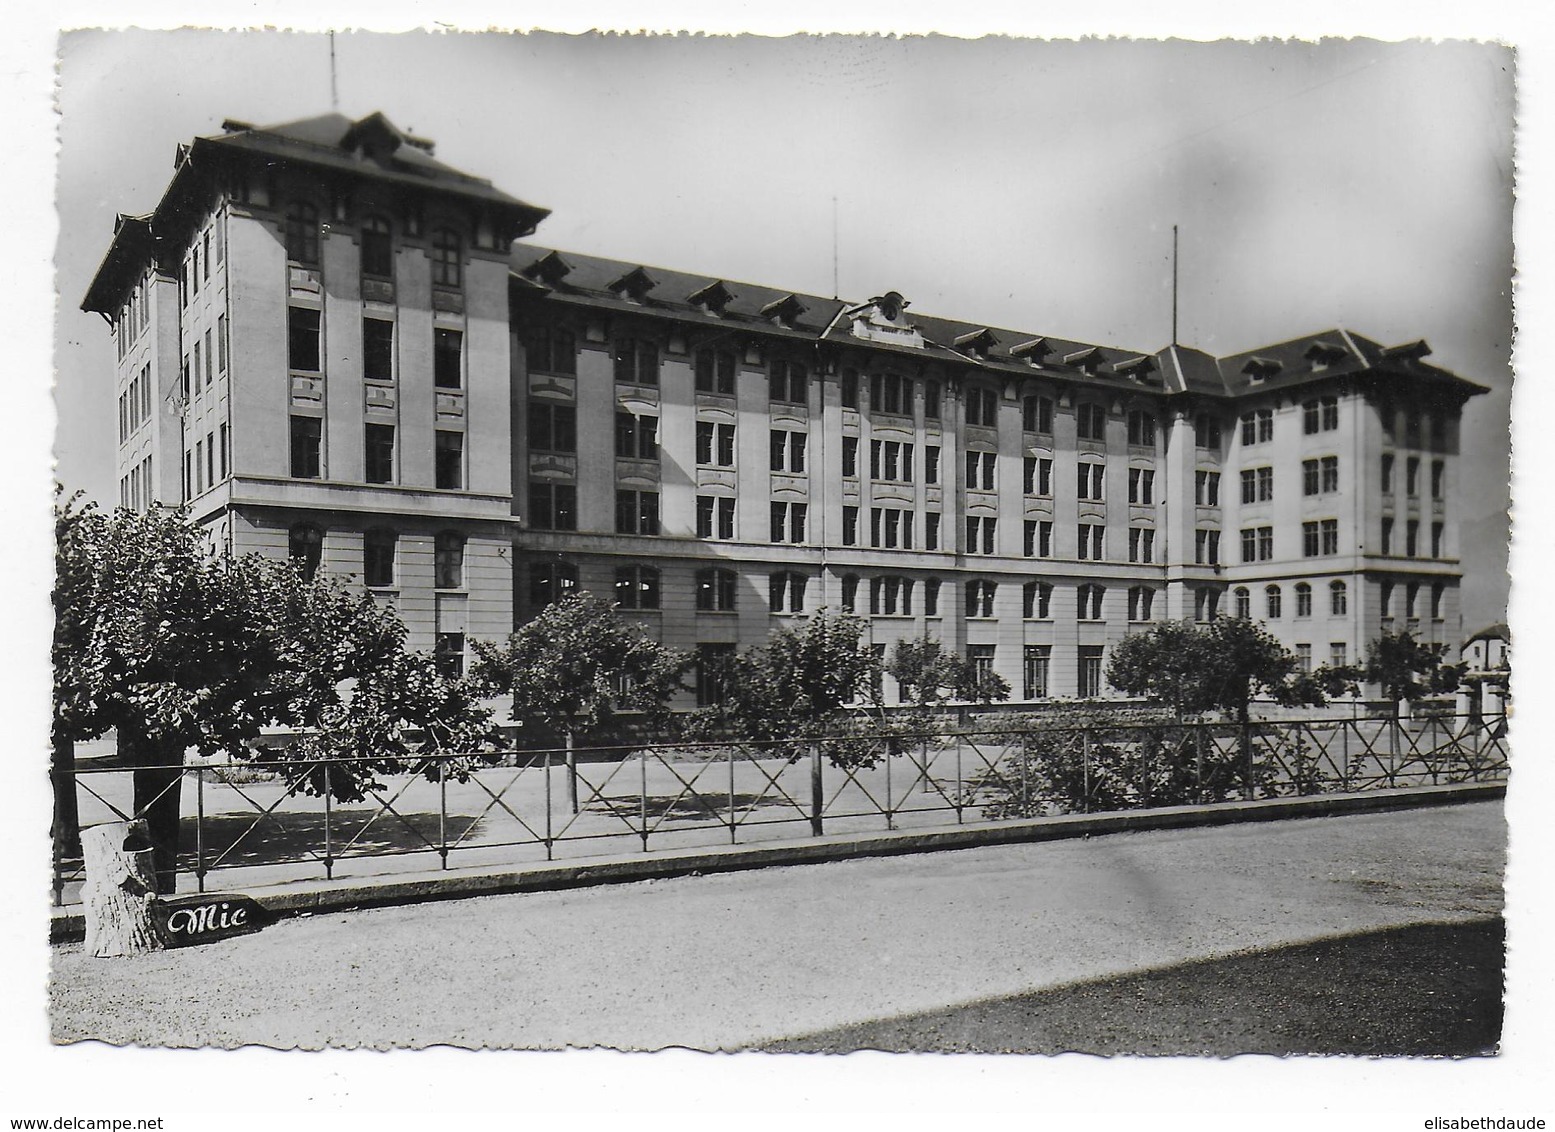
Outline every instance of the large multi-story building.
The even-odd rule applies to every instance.
[[[578,588],[609,596],[668,644],[715,658],[823,607],[865,615],[873,648],[931,633],[1006,678],[1018,699],[1105,695],[1106,654],[1126,633],[1163,618],[1255,617],[1308,664],[1352,660],[1385,628],[1452,645],[1460,639],[1457,486],[1461,406],[1484,388],[1428,363],[1424,341],[1387,347],[1339,328],[1220,359],[1177,344],[1147,353],[920,315],[895,291],[857,303],[537,247],[523,241],[548,213],[435,161],[433,147],[376,115],[354,122],[336,114],[261,130],[241,122],[181,149],[173,181],[151,214],[123,218],[82,306],[109,318],[118,355],[121,504],[185,503],[225,549],[274,553],[347,576],[402,612],[412,644],[460,665],[471,637],[501,637],[559,595]]]

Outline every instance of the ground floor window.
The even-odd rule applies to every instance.
[[[1046,699],[1049,694],[1049,673],[1051,653],[1051,645],[1026,645],[1024,651],[1023,698],[1027,700]]]
[[[1094,698],[1101,695],[1103,646],[1081,645],[1079,649],[1078,687],[1077,691],[1080,698]]]
[[[465,635],[461,632],[440,633],[435,636],[434,661],[439,672],[446,677],[456,679],[462,676],[464,672]]]
[[[697,646],[695,673],[697,701],[699,707],[712,706],[722,702],[726,695],[729,666],[735,654],[735,645],[731,643],[701,644]]]

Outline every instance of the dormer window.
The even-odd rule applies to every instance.
[[[1063,359],[1064,363],[1088,375],[1094,375],[1103,360],[1098,349],[1091,347],[1065,355]]]
[[[433,232],[431,241],[432,261],[432,282],[435,287],[456,290],[462,288],[462,246],[459,234],[448,228],[440,228]]]
[[[961,335],[954,339],[954,346],[958,349],[979,358],[985,359],[991,349],[999,343],[997,339],[987,327],[976,331]]]
[[[1413,342],[1385,348],[1382,352],[1384,358],[1395,361],[1416,362],[1429,355],[1432,351],[1428,344],[1423,339]]]
[[[1152,374],[1156,371],[1156,365],[1153,359],[1147,356],[1140,356],[1135,358],[1116,363],[1112,368],[1115,373],[1141,383],[1150,383]]]
[[[714,281],[690,295],[688,301],[707,313],[721,316],[724,312],[725,308],[734,296],[721,281]]]
[[[761,315],[787,327],[794,327],[799,317],[807,308],[795,295],[789,294],[761,308]]]
[[[608,289],[613,293],[623,296],[636,303],[642,303],[657,284],[644,268],[639,266],[609,284]]]
[[[1283,367],[1279,360],[1263,357],[1253,357],[1246,362],[1240,371],[1247,375],[1251,383],[1259,383],[1279,373]]]
[[[1009,352],[1012,356],[1025,359],[1031,365],[1040,367],[1053,348],[1044,337],[1037,337],[1011,347]]]
[[[1327,341],[1320,340],[1312,343],[1304,352],[1303,356],[1308,362],[1314,371],[1320,371],[1336,363],[1346,356],[1347,350]]]
[[[571,272],[572,268],[557,252],[551,251],[525,269],[522,273],[527,277],[538,281],[546,286],[554,288]]]

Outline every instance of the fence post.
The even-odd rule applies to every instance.
[[[921,793],[927,794],[932,792],[932,784],[929,776],[928,759],[928,737],[925,733],[920,739],[920,768],[922,773],[921,782]]]
[[[324,823],[325,851],[324,862],[327,879],[333,879],[333,866],[334,860],[332,848],[332,797],[330,765],[326,758],[324,765],[324,777],[325,781],[324,800]]]
[[[734,749],[732,745],[726,748],[728,761],[729,805],[729,828],[731,845],[736,844],[736,797],[735,792],[736,788],[735,775]]]
[[[1244,720],[1240,726],[1240,736],[1244,758],[1244,800],[1251,801],[1254,797],[1254,765],[1251,728],[1250,722]]]
[[[647,757],[645,751],[640,754],[639,760],[640,798],[639,812],[640,824],[640,835],[642,843],[642,850],[647,853],[649,834],[647,804]]]
[[[196,767],[196,799],[197,803],[196,822],[196,869],[197,891],[203,893],[205,888],[204,818],[204,766]]]
[[[448,866],[448,849],[446,824],[447,820],[446,792],[447,778],[447,763],[446,758],[439,757],[439,784],[440,800],[439,823],[439,851],[442,869],[446,870]]]
[[[887,830],[895,830],[892,797],[892,776],[891,771],[892,753],[892,740],[887,740],[884,745],[885,775],[885,813]]]
[[[573,733],[569,730],[566,734],[566,761],[569,803],[573,815],[577,815],[579,811],[578,786],[575,751],[575,741]]]
[[[962,755],[963,744],[958,742],[956,746],[955,766],[956,772],[955,808],[957,824],[962,824],[964,817],[964,805]]]
[[[824,797],[823,790],[821,744],[814,743],[811,752],[811,827],[813,836],[821,836],[823,832],[823,817]]]
[[[1206,798],[1204,783],[1205,755],[1204,748],[1204,727],[1200,725],[1194,729],[1196,752],[1196,799],[1199,805],[1205,804]]]
[[[1089,729],[1085,727],[1082,731],[1082,763],[1083,783],[1082,812],[1089,813],[1092,790],[1091,785],[1090,760],[1090,740]]]
[[[1389,728],[1390,745],[1387,783],[1390,788],[1396,786],[1397,767],[1401,736],[1401,721],[1398,714],[1396,701],[1392,708],[1392,715]]]
[[[553,860],[552,774],[551,776],[552,753],[548,748],[544,753],[545,832],[545,843],[547,861]]]
[[[1021,817],[1030,817],[1030,801],[1028,763],[1024,733],[1012,745],[1019,763],[1021,786]]]
[[[1341,788],[1342,792],[1348,792],[1350,788],[1349,737],[1350,729],[1350,721],[1340,721],[1341,739]]]

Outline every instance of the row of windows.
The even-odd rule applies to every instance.
[[[288,308],[288,367],[293,372],[318,373],[323,371],[321,311],[310,307],[293,306]],[[396,324],[391,320],[369,316],[362,319],[362,350],[363,378],[370,381],[391,382],[396,381],[394,337]],[[463,387],[463,331],[445,327],[433,327],[433,383],[436,388],[458,389]],[[220,336],[220,367],[225,372],[227,347],[224,328]],[[199,347],[195,344],[195,378],[198,385]],[[208,360],[211,346],[210,334],[207,330],[205,345]],[[532,413],[543,403],[537,403],[530,408]]]
[[[209,283],[213,261],[218,264],[224,260],[224,226],[218,218],[193,243],[183,262],[179,282],[180,307],[186,307],[199,292],[202,283]]]
[[[153,455],[149,453],[134,466],[127,475],[119,478],[119,506],[139,511],[147,509],[156,499],[156,493],[152,475]]]
[[[185,448],[182,486],[183,498],[186,502],[229,476],[230,472],[230,435],[228,425],[223,421],[216,432],[207,432],[203,438],[197,438],[192,448]]]
[[[119,394],[118,405],[119,443],[123,443],[149,419],[151,414],[151,388],[150,365],[148,362],[131,380],[127,389]]]
[[[295,415],[290,418],[290,469],[292,478],[315,479],[323,478],[323,420],[319,417]],[[364,480],[369,483],[387,484],[395,481],[396,427],[389,423],[367,422],[364,426]],[[464,433],[440,429],[434,431],[434,487],[446,490],[462,490],[464,486]]]
[[[1420,457],[1411,456],[1406,458],[1404,469],[1404,489],[1407,496],[1414,497],[1419,495],[1421,463]],[[1393,453],[1384,453],[1381,457],[1380,480],[1381,491],[1385,495],[1393,494],[1396,488],[1395,477],[1396,459]],[[1440,500],[1445,497],[1446,465],[1444,460],[1433,460],[1430,465],[1430,494],[1433,499]]]
[[[184,355],[181,367],[181,392],[186,403],[213,385],[217,373],[226,374],[228,360],[228,325],[226,315],[221,313],[217,318],[214,336],[211,328],[205,328],[203,335],[195,334],[190,354]]]
[[[116,345],[118,359],[122,361],[132,345],[149,324],[150,290],[143,282],[135,286],[113,321],[112,330]]]
[[[301,266],[317,268],[320,264],[321,230],[318,206],[307,200],[293,200],[287,206],[284,216],[284,239],[288,259]],[[392,225],[385,217],[373,216],[363,222],[360,232],[360,272],[365,277],[388,280],[394,276]],[[430,233],[429,246],[433,286],[456,291],[462,287],[463,240],[460,234],[449,228],[439,227]]]
[[[1263,615],[1266,620],[1280,620],[1283,615],[1283,590],[1281,586],[1272,584],[1264,587],[1264,600]],[[1329,583],[1329,611],[1332,616],[1345,616],[1348,611],[1348,587],[1344,581],[1335,580]],[[1294,585],[1295,605],[1294,616],[1301,618],[1311,617],[1313,612],[1313,588],[1311,584],[1303,582]],[[1237,587],[1233,592],[1233,606],[1236,616],[1250,619],[1253,615],[1251,590],[1246,587]]]
[[[1405,534],[1402,552],[1405,557],[1420,557],[1422,523],[1417,519],[1408,519],[1405,525]],[[1385,515],[1381,520],[1380,539],[1380,554],[1393,556],[1397,551],[1395,544],[1395,518]],[[1433,521],[1430,526],[1430,558],[1446,558],[1445,523]]]
[[[398,543],[398,533],[389,528],[373,528],[364,532],[362,538],[362,580],[368,588],[387,588],[396,585]],[[457,532],[445,531],[434,535],[434,586],[440,589],[460,589],[464,584],[465,537]],[[310,580],[315,577],[322,557],[324,531],[313,523],[297,523],[290,528],[288,534],[288,552],[290,560],[300,569],[304,578]]]

